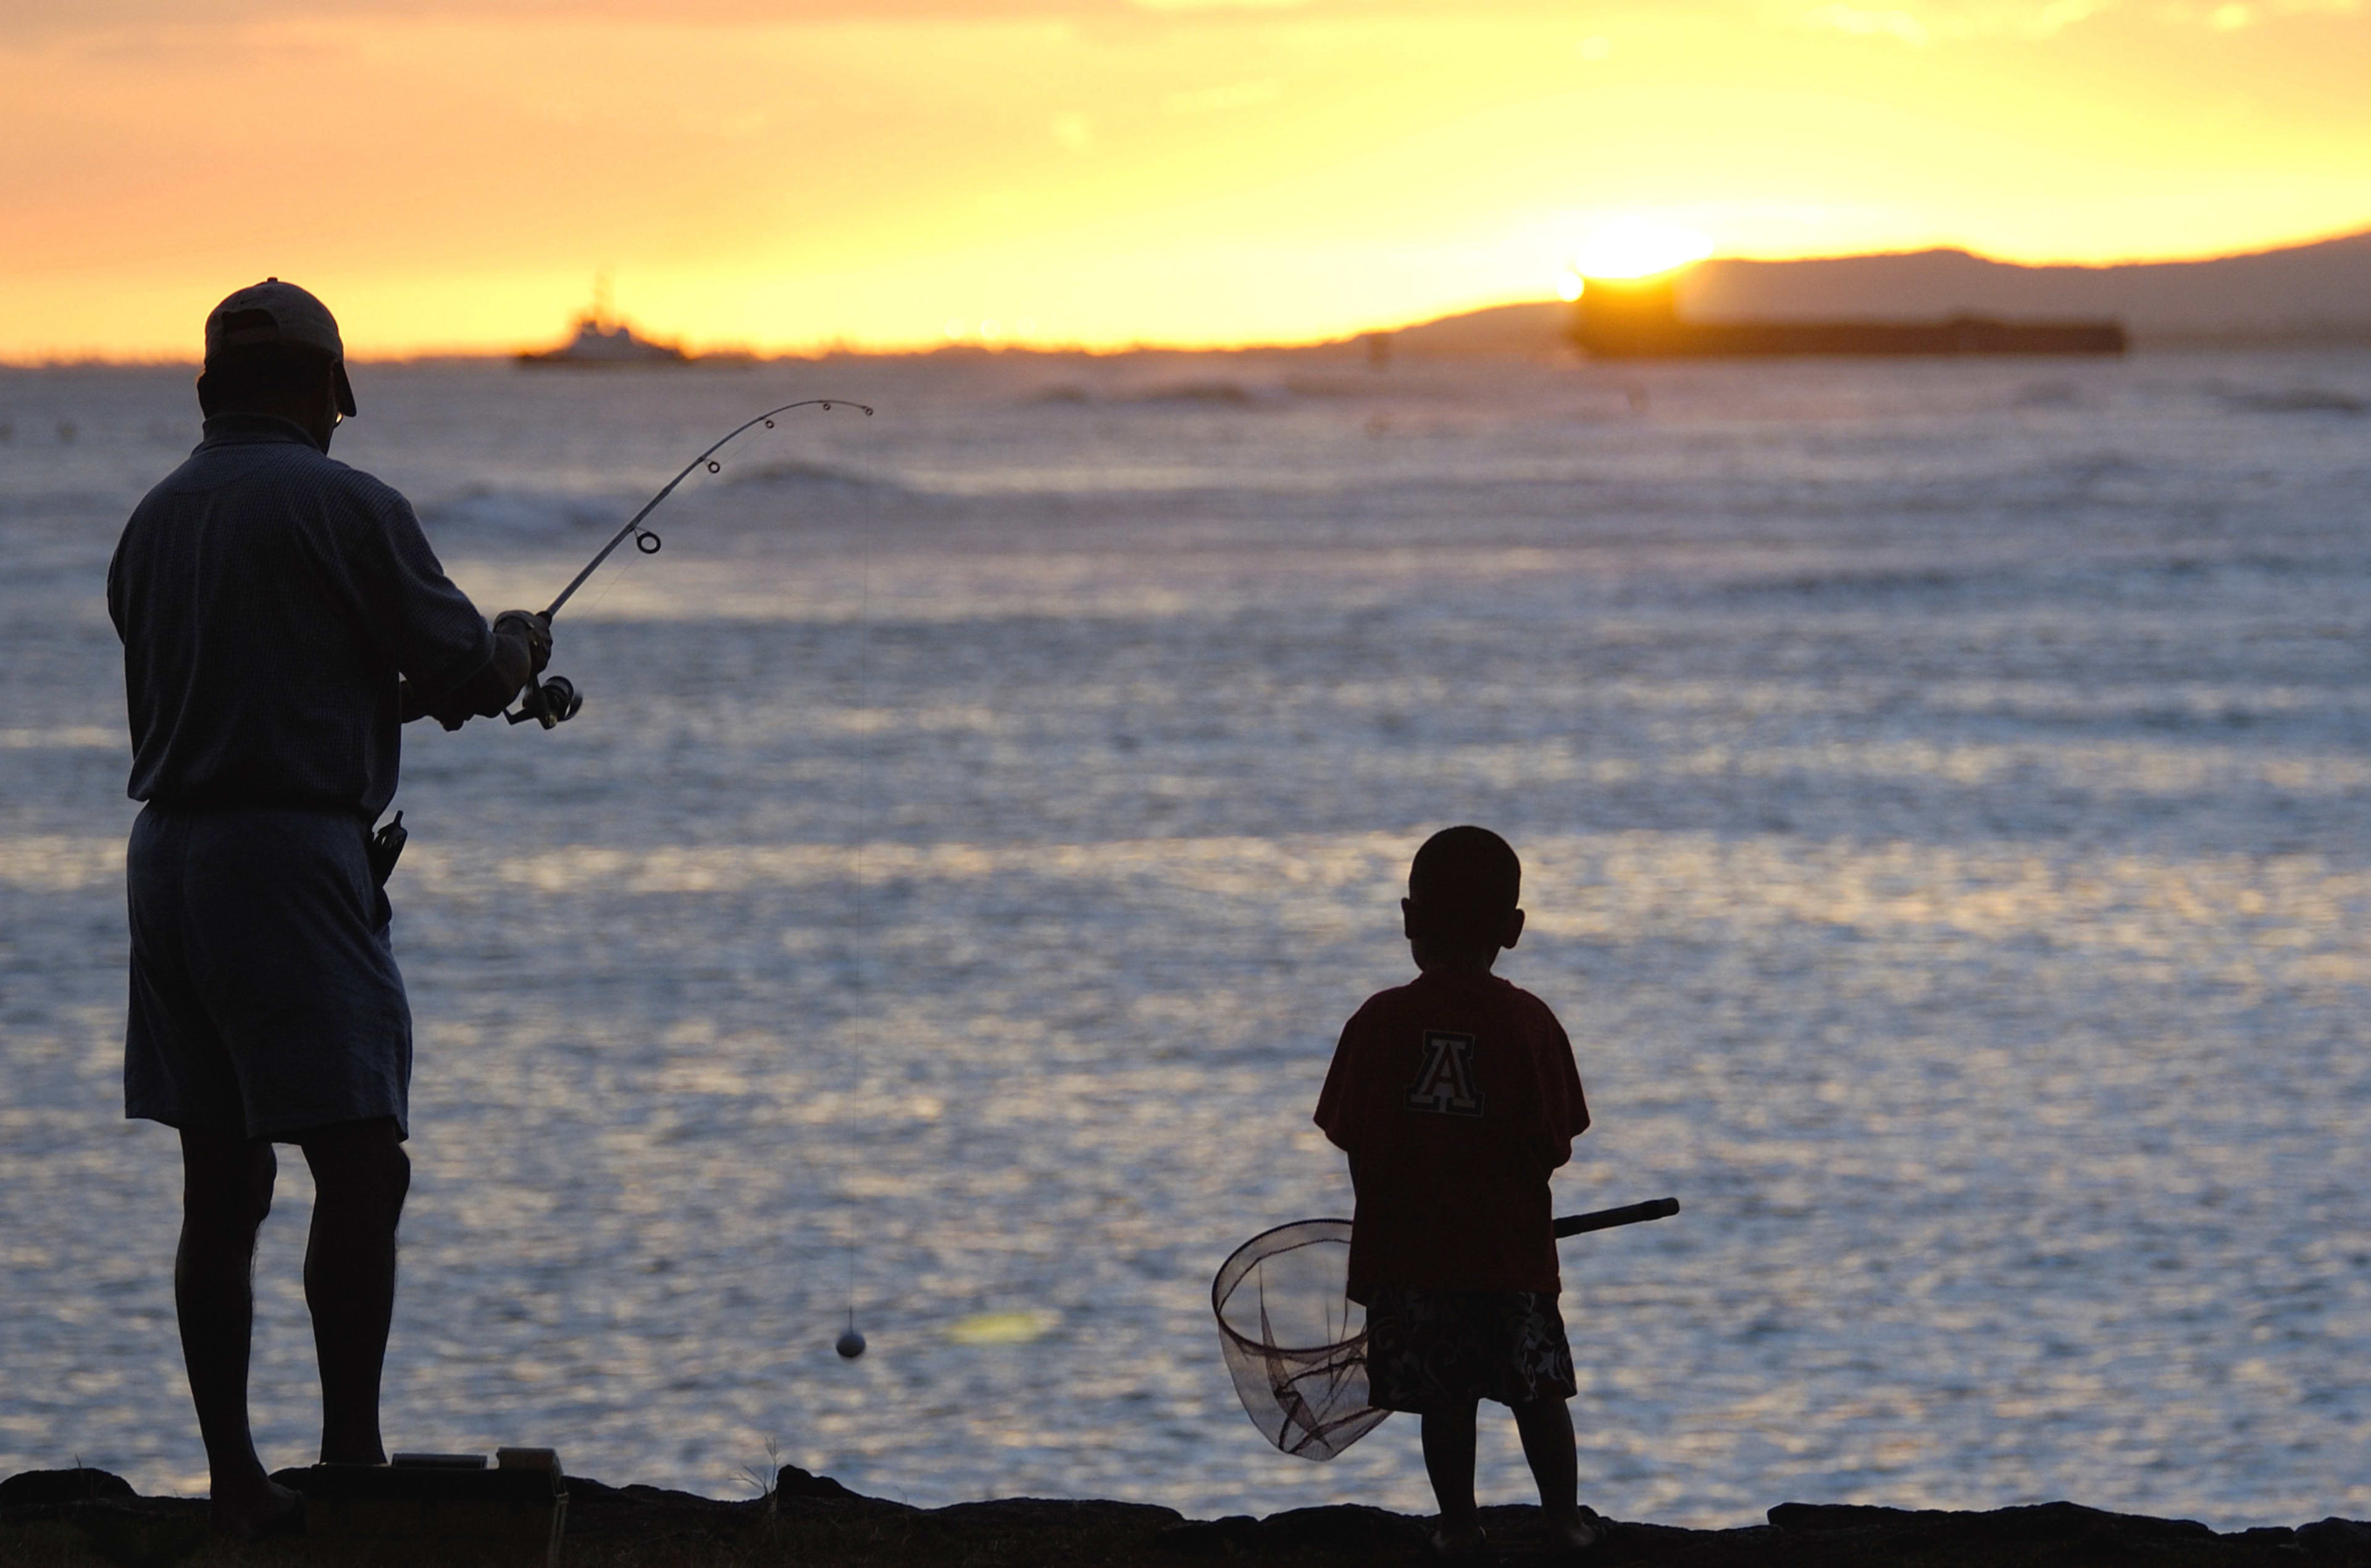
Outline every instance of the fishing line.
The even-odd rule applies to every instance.
[[[775,407],[749,419],[720,437],[683,467],[604,544],[541,613],[547,626],[617,549],[630,537],[640,554],[656,555],[664,546],[660,535],[645,525],[647,518],[691,475],[704,467],[711,476],[723,472],[718,454],[738,437],[756,428],[776,429],[778,416],[810,406],[827,414],[842,404],[872,418],[874,408],[848,399],[815,398]],[[853,986],[861,1011],[862,998],[863,849],[869,828],[869,711],[870,535],[862,533],[858,657],[858,714],[857,831],[854,847],[854,888],[850,912]],[[555,676],[547,681],[528,683],[517,711],[504,715],[514,725],[533,719],[548,730],[577,714],[584,699],[567,677]],[[840,1357],[853,1359],[865,1352],[865,1341],[854,1320],[856,1247],[853,1214],[844,1239],[846,1329],[834,1346]]]
[[[748,420],[713,443],[675,475],[602,548],[542,613],[547,621],[553,619],[582,584],[629,537],[634,538],[639,552],[655,555],[664,544],[657,533],[642,526],[645,518],[670,496],[684,479],[704,465],[710,474],[721,473],[722,465],[714,455],[736,437],[759,425],[773,430],[778,415],[801,408],[816,407],[827,413],[842,402],[870,417],[875,412],[870,406],[854,403],[843,398],[810,398],[774,408]]]
[[[739,436],[755,428],[776,429],[778,415],[811,406],[827,413],[841,404],[873,417],[873,408],[847,399],[818,398],[800,400],[766,410],[736,426],[688,462],[613,535],[541,614],[548,627],[577,591],[627,539],[632,538],[640,554],[655,555],[664,547],[661,536],[643,524],[688,476],[704,467],[711,475],[723,472],[717,454]],[[581,709],[583,698],[572,681],[561,675],[529,684],[521,694],[519,709],[503,715],[513,725],[533,720],[548,730],[573,717]]]
[[[860,611],[858,624],[856,704],[858,758],[856,798],[856,831],[852,855],[854,886],[850,909],[851,986],[859,1017],[863,1012],[864,983],[862,962],[867,909],[864,889],[864,850],[869,836],[870,768],[870,531],[860,525]],[[867,1344],[854,1321],[856,1247],[854,1224],[850,1224],[846,1238],[847,1327],[834,1347],[842,1358],[852,1359],[862,1355]]]

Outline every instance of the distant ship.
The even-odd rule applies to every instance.
[[[596,282],[594,304],[577,319],[573,338],[560,348],[545,352],[524,352],[515,356],[520,364],[590,368],[619,368],[683,365],[693,362],[678,346],[644,340],[611,312],[606,278]]]
[[[1571,339],[1592,357],[1617,358],[1821,355],[1923,356],[1980,354],[2121,354],[2128,347],[2124,329],[2117,320],[2008,321],[1976,314],[1957,314],[1939,320],[1906,322],[1874,320],[1688,322],[1678,316],[1675,272],[1638,279],[1586,280],[1571,322]]]

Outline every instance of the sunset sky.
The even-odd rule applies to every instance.
[[[556,342],[605,270],[622,312],[653,335],[769,349],[1019,340],[1100,345],[1308,340],[1503,301],[1551,297],[1578,248],[1607,225],[1657,224],[1703,235],[1719,254],[1780,257],[1956,244],[2010,259],[2095,260],[2217,254],[2371,227],[2371,0],[1904,0],[1898,6],[1711,0],[7,0],[0,8],[0,358],[191,355],[204,309],[228,289],[274,272],[324,294],[360,355]]]

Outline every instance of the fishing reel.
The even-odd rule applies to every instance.
[[[521,694],[517,710],[505,712],[503,716],[512,726],[534,720],[548,731],[577,715],[583,705],[583,696],[567,677],[555,675],[539,683],[530,681]]]

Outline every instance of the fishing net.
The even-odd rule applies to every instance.
[[[1346,1295],[1351,1222],[1324,1217],[1286,1224],[1255,1236],[1227,1259],[1213,1282],[1212,1302],[1230,1373],[1245,1412],[1271,1443],[1286,1453],[1318,1461],[1332,1459],[1384,1420],[1390,1412],[1369,1404],[1364,1309]]]

